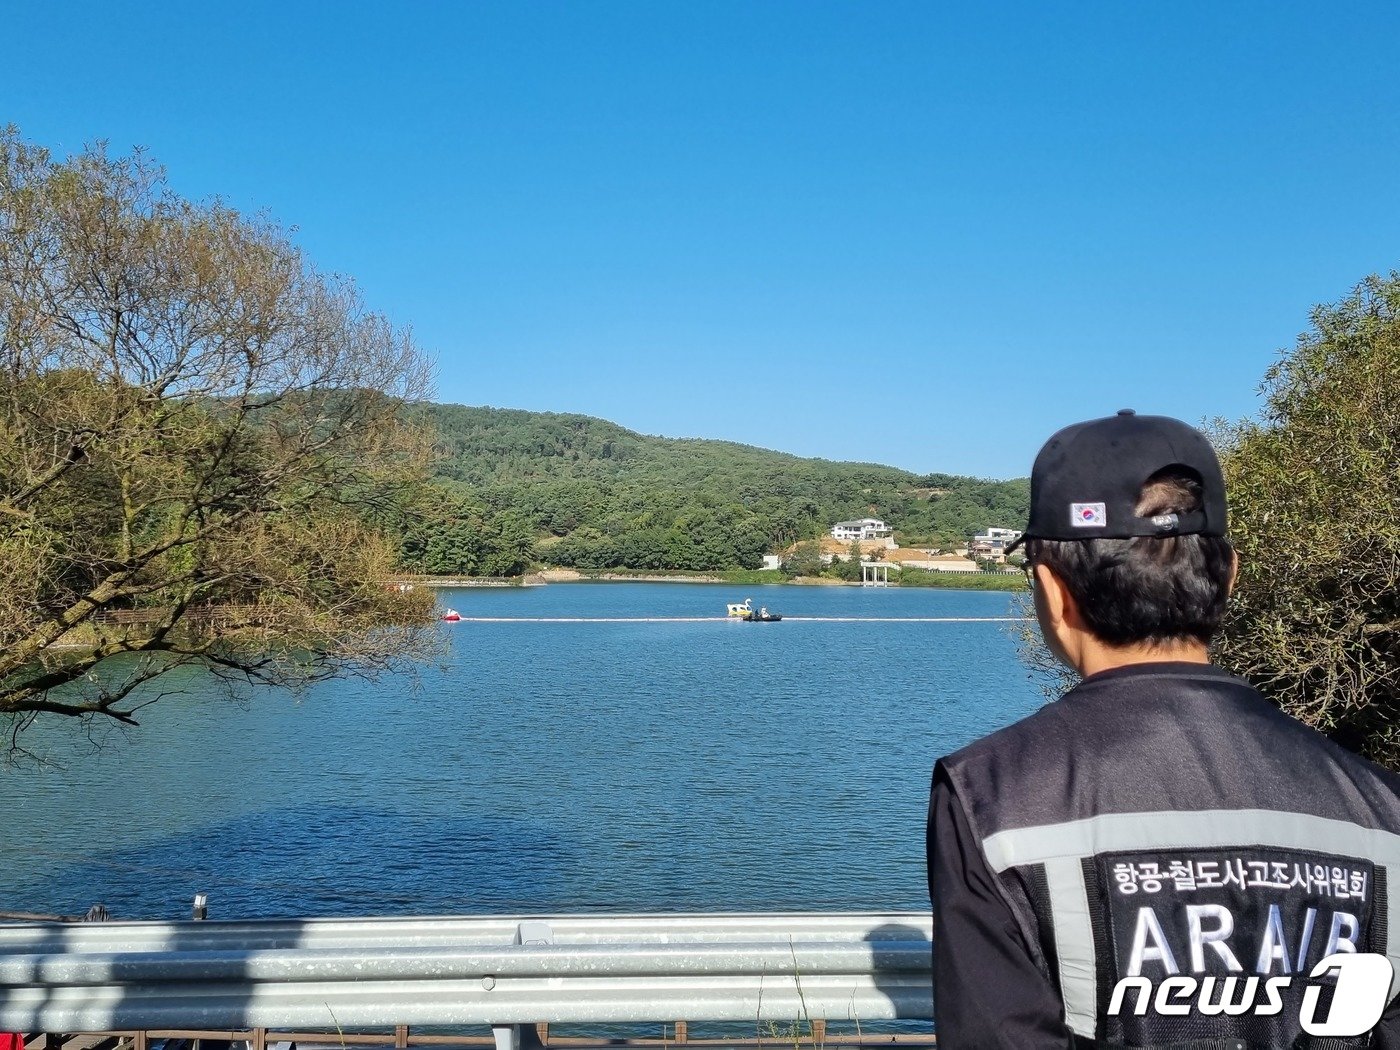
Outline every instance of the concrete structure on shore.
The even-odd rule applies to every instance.
[[[884,560],[904,568],[920,569],[930,571],[959,572],[976,572],[980,567],[972,560],[952,554],[934,554],[927,550],[907,548],[898,548],[885,552]]]

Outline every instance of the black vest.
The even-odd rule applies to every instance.
[[[1157,987],[1169,975],[1193,978],[1209,1006],[1265,1001],[1269,977],[1306,977],[1319,959],[1338,950],[1387,954],[1400,971],[1400,944],[1387,933],[1400,919],[1388,885],[1400,872],[1400,780],[1278,711],[1247,684],[1214,667],[1172,663],[1120,668],[1094,676],[1034,715],[947,757],[942,763],[966,809],[971,829],[1042,970],[1059,992],[1069,1030],[1088,1045],[1151,1047],[1364,1047],[1368,1040],[1311,1042],[1298,1023],[1305,981],[1295,978],[1279,991],[1285,1007],[1273,1016],[1201,1010],[1196,995],[1186,1016],[1134,1013],[1143,986]]]

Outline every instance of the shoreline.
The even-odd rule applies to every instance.
[[[600,571],[583,571],[571,569],[547,569],[518,578],[424,577],[402,577],[391,580],[391,584],[405,584],[435,588],[494,588],[529,587],[575,583],[647,583],[743,586],[867,587],[860,582],[821,576],[786,577],[770,570],[740,570],[732,576],[710,573],[695,574]],[[1015,593],[1027,590],[1018,574],[950,573],[932,574],[916,581],[893,581],[879,586],[891,589],[942,589]]]

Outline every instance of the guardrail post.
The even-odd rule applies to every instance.
[[[404,1050],[408,1047],[409,1025],[399,1025],[395,1027],[395,1044],[396,1050]]]
[[[826,1037],[826,1030],[827,1020],[819,1018],[810,1021],[812,1039],[818,1045],[824,1044]]]
[[[688,1023],[682,1019],[675,1022],[675,1041],[678,1043],[684,1043],[688,1041]]]
[[[555,944],[552,927],[547,923],[535,920],[518,923],[513,944],[525,946],[548,946]],[[522,1050],[522,1030],[520,1024],[513,1025],[491,1026],[497,1050]],[[548,1029],[544,1025],[544,1033],[537,1032],[541,1042]]]

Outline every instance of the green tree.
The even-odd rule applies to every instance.
[[[484,509],[464,491],[449,484],[427,486],[412,506],[404,508],[403,518],[396,524],[399,531],[402,562],[408,571],[432,575],[471,576],[485,573],[485,560],[493,551],[492,537],[484,519]]]
[[[194,204],[175,195],[145,156],[113,157],[96,147],[59,162],[9,129],[0,133],[0,715],[105,716],[134,723],[141,685],[189,663],[209,668],[229,680],[292,684],[346,670],[381,671],[432,646],[431,595],[386,588],[398,551],[378,526],[427,468],[427,445],[419,428],[402,422],[403,405],[427,394],[431,370],[407,334],[364,308],[352,284],[317,274],[280,228],[215,203]]]
[[[536,556],[535,528],[529,518],[518,512],[507,511],[496,516],[491,522],[490,551],[486,560],[486,574],[498,576],[518,576],[528,571]]]
[[[859,541],[852,541],[848,548],[846,558],[834,557],[828,569],[828,575],[847,582],[853,582],[861,579],[862,572],[861,568],[862,556]]]
[[[806,541],[795,545],[781,564],[782,570],[793,576],[818,576],[823,568],[819,543],[815,541]]]
[[[1369,277],[1342,301],[1313,310],[1310,330],[1269,370],[1264,381],[1265,408],[1258,420],[1219,429],[1231,505],[1231,533],[1241,558],[1240,577],[1217,650],[1219,661],[1248,679],[1290,713],[1395,769],[1400,763],[1400,272]]]

